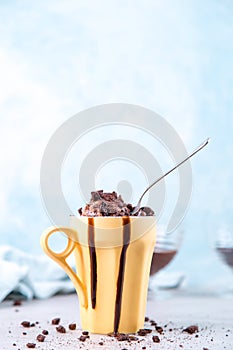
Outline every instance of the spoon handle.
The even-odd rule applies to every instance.
[[[177,164],[171,169],[156,180],[148,187],[146,189],[141,196],[138,202],[138,203],[132,213],[132,214],[137,212],[139,210],[141,201],[143,197],[147,192],[152,187],[156,184],[166,176],[176,169],[185,162],[198,152],[203,148],[209,143],[210,138],[206,138],[208,139],[206,140],[202,143],[189,155],[183,160]],[[136,211],[134,210],[137,209]]]

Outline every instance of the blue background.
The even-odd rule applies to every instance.
[[[153,110],[168,120],[177,131],[190,151],[207,137],[211,136],[211,143],[203,154],[192,161],[193,175],[193,191],[191,203],[182,225],[184,237],[180,252],[169,267],[171,271],[184,271],[188,277],[189,286],[194,289],[205,285],[207,289],[215,290],[221,285],[232,283],[231,271],[219,260],[213,248],[218,230],[226,224],[232,229],[232,211],[233,143],[232,139],[233,123],[233,88],[233,4],[231,0],[147,1],[5,1],[1,0],[0,5],[0,114],[1,121],[0,136],[0,244],[10,244],[26,251],[40,253],[39,238],[42,230],[50,224],[41,201],[40,190],[40,165],[44,150],[54,131],[71,116],[84,109],[99,104],[114,102],[125,102],[144,106]],[[77,208],[83,204],[81,199],[77,197]]]

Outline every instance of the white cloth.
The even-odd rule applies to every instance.
[[[45,255],[36,255],[28,254],[10,246],[0,246],[0,301],[2,301],[9,293],[14,292],[22,294],[25,298],[30,299],[34,297],[37,298],[47,298],[59,292],[64,293],[68,293],[74,291],[74,286],[64,271],[54,262]]]

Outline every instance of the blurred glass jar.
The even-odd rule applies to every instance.
[[[150,275],[152,276],[159,272],[160,270],[164,268],[170,263],[177,253],[181,244],[182,232],[181,230],[177,230],[171,233],[167,233],[165,227],[161,226],[159,226],[157,232],[156,244],[155,246],[151,264]]]
[[[229,226],[223,225],[217,232],[217,238],[215,246],[215,248],[219,255],[222,261],[232,269],[233,269],[233,230],[230,230]]]

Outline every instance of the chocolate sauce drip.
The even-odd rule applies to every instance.
[[[94,223],[94,219],[92,218],[88,218],[88,241],[90,257],[90,263],[91,283],[91,294],[92,308],[95,309],[96,303],[97,280],[97,262],[96,257],[95,240]]]
[[[130,239],[130,218],[128,217],[124,217],[122,218],[123,228],[123,245],[120,258],[119,270],[117,284],[117,289],[115,307],[114,331],[115,334],[116,332],[117,334],[119,325],[121,312],[122,297],[123,289],[124,276],[125,270],[126,252],[129,245]]]

